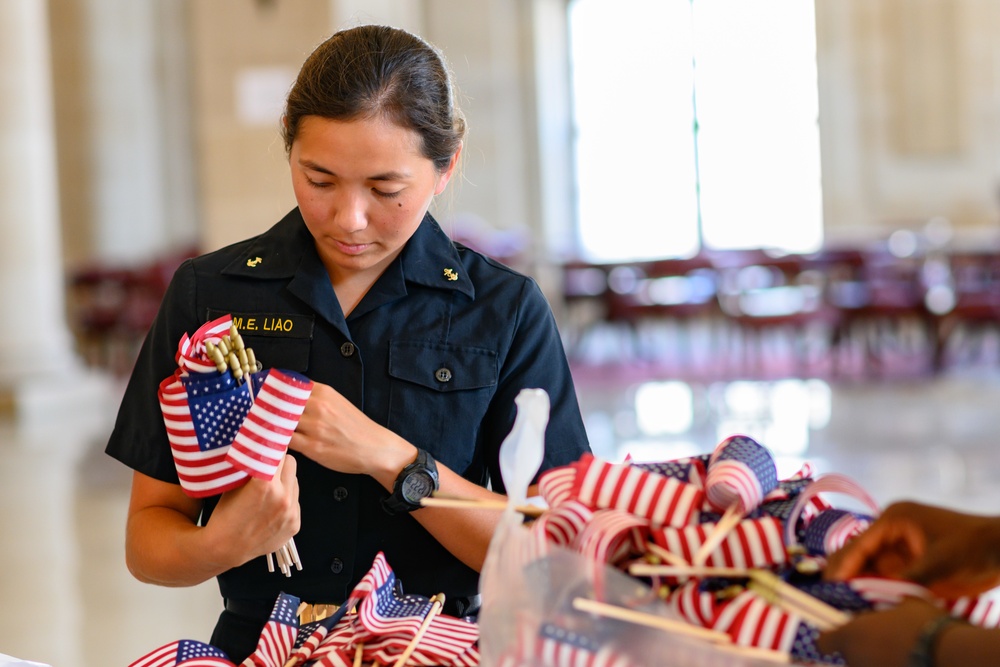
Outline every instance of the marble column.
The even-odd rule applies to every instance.
[[[56,172],[48,30],[47,3],[34,0],[5,0],[0,3],[0,125],[0,389],[6,405],[13,405],[19,417],[29,420],[50,418],[52,411],[75,402],[74,396],[93,396],[92,376],[84,371],[73,349],[73,342],[65,318],[64,272],[61,265],[58,193]]]

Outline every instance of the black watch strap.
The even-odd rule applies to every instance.
[[[429,452],[419,448],[416,460],[404,467],[395,480],[392,493],[386,498],[382,500],[383,509],[390,514],[405,513],[411,512],[422,507],[420,502],[424,497],[428,497],[440,487],[436,462]]]
[[[909,656],[908,667],[935,667],[934,651],[941,634],[946,628],[954,623],[960,623],[961,619],[944,614],[928,622],[922,630]]]

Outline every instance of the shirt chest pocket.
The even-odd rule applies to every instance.
[[[482,348],[426,341],[391,341],[389,348],[388,371],[391,381],[388,427],[416,446],[426,449],[455,472],[464,472],[473,458],[476,439],[484,416],[495,391],[499,375],[497,351]]]

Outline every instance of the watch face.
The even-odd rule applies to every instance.
[[[430,496],[434,490],[435,486],[432,478],[428,473],[422,472],[415,472],[408,475],[403,481],[400,489],[403,497],[408,502],[415,504],[419,504],[421,499]]]

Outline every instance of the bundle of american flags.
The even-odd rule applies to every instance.
[[[372,567],[355,588],[347,601],[326,618],[304,622],[299,619],[300,600],[295,596],[280,594],[262,631],[255,651],[241,663],[238,667],[350,667],[364,663],[398,667],[411,666],[474,667],[479,664],[478,627],[475,623],[440,613],[433,600],[422,596],[403,594],[401,585],[381,552],[374,559]],[[180,640],[155,649],[132,663],[128,667],[237,667],[224,652],[211,645],[191,640]]]
[[[244,346],[230,315],[203,324],[193,335],[183,335],[175,357],[179,368],[159,384],[158,398],[181,487],[188,496],[200,498],[219,494],[244,484],[251,477],[270,481],[275,475],[312,390],[313,381],[296,373],[275,369],[259,370],[253,352]],[[300,567],[293,542],[289,542],[288,551],[279,552],[279,564],[286,575],[290,574],[289,561]],[[273,570],[273,562],[269,556],[268,564]]]
[[[491,549],[491,557],[520,562],[487,563],[482,576],[484,607],[480,618],[484,663],[508,666],[557,667],[566,664],[622,665],[657,664],[668,656],[672,665],[713,665],[713,656],[725,656],[724,664],[763,664],[774,661],[807,664],[843,664],[839,655],[822,655],[814,644],[819,632],[847,621],[854,612],[892,607],[905,596],[931,597],[930,592],[914,583],[868,577],[831,583],[821,579],[826,557],[871,525],[880,508],[862,488],[841,474],[815,475],[809,464],[787,479],[779,479],[769,451],[745,434],[723,439],[711,453],[672,461],[611,463],[588,454],[572,464],[544,472],[537,486],[549,508],[533,522],[508,533],[510,549]],[[1000,591],[973,599],[937,600],[955,615],[985,627],[1000,627]],[[666,628],[671,640],[694,637],[710,646],[688,661],[675,658],[676,642],[667,649],[641,638],[637,626]],[[521,594],[517,609],[503,608],[505,588],[500,579],[519,569],[526,574],[533,601]],[[865,511],[841,509],[829,503],[828,494],[850,495]],[[490,626],[503,614],[518,618],[500,633]],[[724,527],[725,514],[737,514],[736,520]],[[567,654],[582,662],[566,661]]]

